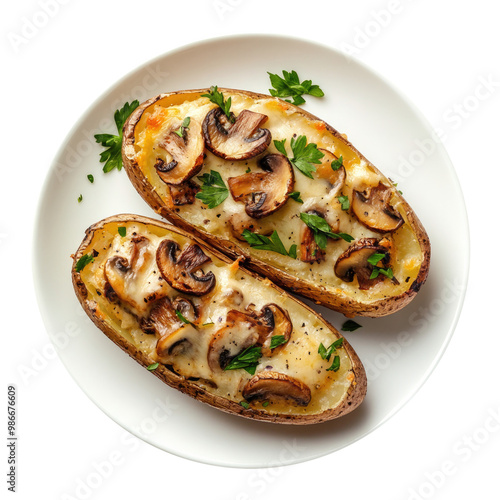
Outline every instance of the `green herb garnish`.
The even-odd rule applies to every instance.
[[[107,149],[100,154],[100,162],[105,164],[102,170],[106,173],[114,169],[121,170],[123,165],[121,152],[122,144],[123,127],[127,119],[130,115],[139,105],[139,100],[134,100],[130,105],[127,101],[121,109],[116,111],[114,115],[114,120],[118,131],[118,135],[106,134],[98,134],[94,135],[96,142],[100,144]]]
[[[293,166],[294,166],[306,176],[312,179],[313,177],[312,173],[316,171],[315,164],[320,164],[324,153],[318,150],[316,143],[307,143],[307,138],[303,135],[296,137],[292,137],[290,143],[293,155],[293,158],[290,159],[286,151],[285,145],[286,139],[279,141],[274,139],[274,144],[277,150],[288,158]]]
[[[385,256],[385,254],[381,253],[375,253],[368,257],[367,262],[372,265],[376,266]]]
[[[199,199],[211,209],[219,205],[228,197],[229,191],[220,175],[217,171],[211,170],[210,172],[197,177],[202,183],[201,190],[194,196]]]
[[[126,235],[126,227],[122,226],[120,227],[118,227],[118,232],[121,237],[125,237]]]
[[[341,205],[341,209],[345,211],[347,211],[348,210],[350,205],[348,196],[338,196],[337,198],[339,202]]]
[[[211,86],[209,94],[203,94],[202,97],[206,97],[212,102],[220,107],[230,122],[233,123],[236,121],[230,110],[231,106],[231,97],[224,101],[224,97],[222,93],[218,91],[218,86]]]
[[[327,236],[336,239],[341,238],[348,242],[353,241],[353,237],[345,233],[333,233],[328,223],[324,218],[314,214],[300,213],[300,219],[314,232],[314,240],[321,250],[325,250],[327,243]]]
[[[287,252],[276,230],[274,230],[270,237],[265,236],[254,233],[247,229],[245,229],[242,234],[244,238],[251,247],[261,250],[266,250],[275,252],[279,254],[296,258],[297,245],[292,245],[289,251]]]
[[[317,97],[323,97],[324,93],[318,85],[313,85],[311,80],[306,80],[301,83],[299,78],[297,72],[293,70],[290,72],[283,70],[283,78],[278,75],[268,72],[271,84],[274,88],[268,90],[272,96],[281,98],[288,97],[292,97],[293,101],[289,100],[285,100],[296,105],[300,105],[305,103],[305,99],[301,96],[305,95],[309,95]]]
[[[190,118],[188,115],[182,122],[181,126],[176,130],[173,132],[176,133],[179,137],[183,138],[185,130],[189,128],[190,122]]]
[[[301,193],[299,191],[295,191],[289,194],[290,199],[291,198],[297,202],[302,204],[303,203],[304,203],[300,196]]]
[[[92,174],[88,174],[87,177],[90,183],[94,183],[94,176]]]
[[[281,345],[286,343],[287,341],[286,337],[283,335],[275,335],[271,337],[271,339],[270,348],[273,349]]]
[[[340,169],[343,165],[343,158],[341,155],[339,158],[333,161],[332,160],[331,166],[332,170],[336,171]]]
[[[175,313],[178,318],[182,323],[187,324],[191,324],[191,322],[185,318],[181,312],[176,310]]]
[[[361,325],[356,322],[352,320],[348,320],[344,322],[341,328],[342,331],[352,332],[362,327],[362,325]]]
[[[81,203],[83,199],[83,195],[81,194],[80,194],[77,201],[79,202],[77,203]]]
[[[259,364],[259,360],[262,355],[261,348],[257,346],[250,346],[237,356],[231,360],[229,364],[225,368],[225,370],[245,369],[249,374],[254,375],[256,370],[257,365]]]
[[[325,371],[332,371],[337,372],[340,367],[340,357],[337,355],[336,355],[333,360],[332,365]]]
[[[147,370],[152,371],[156,370],[158,368],[159,364],[158,362],[152,364],[147,367]]]
[[[269,401],[264,401],[262,404],[263,407],[266,407],[270,404]]]
[[[343,336],[335,341],[327,348],[321,342],[318,349],[318,353],[319,353],[322,359],[329,361],[331,356],[335,350],[343,345]]]
[[[373,279],[379,276],[379,274],[382,274],[391,280],[393,277],[393,272],[391,268],[387,268],[377,267],[377,265],[386,255],[382,253],[373,253],[367,260],[368,263],[375,266],[373,269],[369,279]]]
[[[75,266],[75,270],[76,272],[80,272],[85,266],[92,262],[94,262],[94,255],[92,254],[84,254],[77,262]]]
[[[240,405],[246,409],[249,409],[250,407],[249,403],[245,401],[240,401]]]

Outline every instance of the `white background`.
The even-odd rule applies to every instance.
[[[217,499],[262,499],[311,497],[393,499],[498,497],[500,452],[499,335],[497,298],[499,257],[494,245],[500,164],[495,149],[500,131],[500,81],[498,17],[490,1],[456,2],[449,0],[316,1],[312,2],[236,0],[173,2],[146,0],[137,3],[58,0],[23,1],[10,4],[1,19],[2,50],[2,173],[0,203],[0,230],[2,330],[8,349],[2,349],[2,389],[6,405],[7,384],[18,386],[18,499],[120,498],[169,497]],[[334,454],[299,465],[262,470],[226,469],[193,462],[167,454],[133,437],[103,414],[81,391],[55,355],[38,312],[32,284],[31,241],[39,194],[52,160],[71,127],[96,98],[121,77],[149,59],[187,43],[216,36],[238,33],[271,33],[293,35],[347,51],[377,71],[409,97],[434,127],[445,131],[444,142],[462,184],[470,221],[471,243],[470,279],[465,304],[456,332],[435,371],[414,398],[388,422],[367,437]],[[7,471],[7,449],[3,445],[2,471]],[[8,490],[4,478],[0,488]]]

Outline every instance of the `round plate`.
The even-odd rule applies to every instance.
[[[168,452],[205,463],[239,467],[265,467],[296,463],[334,452],[375,430],[416,393],[440,358],[456,325],[464,296],[468,271],[468,230],[466,213],[457,177],[443,148],[422,116],[400,93],[367,67],[333,49],[302,40],[272,36],[235,36],[205,41],[172,51],[130,73],[104,94],[77,123],[64,142],[50,170],[41,197],[35,237],[34,272],[38,299],[46,327],[67,369],[87,395],[111,418],[135,435]],[[433,250],[429,278],[414,301],[402,311],[381,319],[358,318],[362,328],[346,335],[364,363],[368,374],[368,394],[363,404],[351,414],[333,421],[312,426],[290,426],[250,421],[218,411],[164,385],[106,338],[83,313],[72,289],[70,255],[77,249],[89,225],[108,216],[124,212],[156,217],[133,188],[123,170],[104,174],[98,158],[103,149],[94,142],[93,134],[101,132],[116,133],[112,119],[115,110],[134,99],[141,101],[163,92],[208,87],[212,85],[269,93],[268,71],[281,74],[281,70],[296,70],[301,79],[310,79],[324,90],[325,98],[306,97],[304,108],[320,117],[347,136],[359,150],[398,185],[428,231]],[[345,317],[316,306],[339,330]],[[87,174],[94,174],[95,183],[88,182]],[[81,193],[84,201],[76,202]]]

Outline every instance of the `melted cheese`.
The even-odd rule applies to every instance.
[[[251,404],[270,413],[299,414],[316,414],[336,406],[344,397],[353,380],[351,359],[343,347],[334,352],[340,357],[340,368],[337,372],[327,371],[332,361],[323,360],[318,353],[320,343],[327,347],[338,338],[329,325],[320,318],[274,288],[240,270],[237,264],[228,265],[209,253],[212,261],[203,266],[204,273],[213,272],[216,278],[215,288],[207,295],[200,297],[189,296],[176,291],[158,277],[160,273],[155,259],[145,259],[136,278],[135,286],[130,286],[128,292],[135,303],[147,302],[151,293],[167,296],[172,300],[181,296],[188,299],[198,308],[200,315],[194,325],[183,325],[184,332],[195,346],[193,350],[180,353],[172,363],[176,372],[186,377],[195,377],[191,382],[215,394],[236,402],[243,401],[241,391],[251,375],[242,369],[232,370],[213,370],[207,361],[211,338],[224,326],[228,312],[233,309],[244,312],[249,306],[258,311],[272,302],[288,312],[293,326],[293,330],[289,341],[269,357],[262,356],[256,369],[256,374],[266,370],[271,370],[294,377],[308,386],[311,392],[311,401],[306,407],[284,402],[276,402],[264,407],[258,401]],[[152,362],[163,360],[156,350],[158,339],[154,334],[145,334],[140,327],[140,320],[149,316],[149,310],[144,312],[131,309],[126,302],[114,303],[106,298],[104,269],[106,262],[113,256],[127,257],[130,253],[130,237],[139,234],[148,238],[153,252],[164,238],[172,239],[183,248],[193,241],[158,226],[122,222],[108,224],[94,234],[92,245],[87,251],[95,250],[98,254],[80,273],[89,293],[89,299],[95,302],[97,315],[103,318],[119,334],[147,355]],[[118,225],[127,227],[127,236],[123,238],[117,235]],[[151,301],[149,309],[155,304]]]
[[[395,254],[392,259],[391,266],[399,285],[384,279],[367,290],[360,290],[356,279],[349,284],[341,280],[334,274],[334,265],[338,257],[351,245],[343,240],[328,239],[325,259],[320,262],[309,263],[283,256],[274,252],[258,250],[250,247],[245,241],[236,240],[231,225],[233,215],[254,224],[254,231],[269,234],[276,229],[287,250],[293,244],[300,245],[301,228],[305,227],[298,214],[315,208],[322,213],[331,225],[338,224],[339,232],[350,234],[357,240],[363,238],[381,238],[380,234],[372,231],[363,225],[352,215],[342,210],[337,198],[340,194],[348,196],[352,200],[352,189],[361,190],[382,182],[390,186],[390,181],[377,172],[342,138],[336,136],[327,130],[324,122],[311,120],[298,113],[281,101],[273,98],[254,99],[234,93],[224,92],[225,97],[233,99],[231,109],[236,115],[246,109],[267,115],[268,119],[263,126],[271,131],[273,140],[285,140],[290,155],[290,140],[293,135],[305,135],[308,141],[342,158],[346,173],[346,181],[340,192],[333,192],[327,180],[318,178],[311,180],[295,168],[294,191],[299,191],[304,202],[303,206],[291,199],[279,210],[261,220],[251,220],[245,213],[245,203],[234,201],[230,194],[220,206],[209,209],[197,198],[193,204],[174,207],[175,212],[192,225],[219,238],[235,242],[254,258],[262,261],[305,281],[330,291],[344,293],[362,303],[369,303],[391,296],[396,296],[405,292],[417,276],[424,257],[417,237],[407,222],[392,235],[395,241]],[[205,98],[187,94],[183,102],[180,95],[169,108],[162,105],[162,101],[146,110],[136,129],[136,160],[147,179],[167,205],[172,208],[168,186],[160,180],[154,168],[158,147],[173,116],[180,120],[187,115],[201,122],[214,105]],[[249,169],[253,172],[261,171],[255,158],[242,161],[229,161],[221,159],[207,151],[203,167],[199,175],[214,170],[219,172],[226,185],[228,178],[244,174]],[[406,213],[395,194],[394,205],[406,221]],[[272,142],[267,151],[273,154],[277,152]],[[158,126],[163,118],[166,126]],[[147,126],[151,121],[155,127]]]

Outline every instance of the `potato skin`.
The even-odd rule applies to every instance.
[[[351,360],[354,379],[339,405],[318,414],[304,415],[270,414],[261,410],[252,408],[246,409],[238,403],[213,394],[196,385],[184,377],[177,374],[161,364],[152,373],[166,384],[197,400],[210,405],[225,412],[250,419],[283,424],[304,425],[320,423],[340,417],[350,412],[360,405],[366,395],[367,381],[365,370],[359,358],[353,348],[344,338],[343,347]],[[207,255],[211,255],[230,265],[234,264],[227,256],[202,241],[195,238],[190,233],[164,222],[132,214],[121,214],[104,219],[87,228],[85,237],[73,257],[72,274],[73,286],[77,297],[84,310],[92,321],[105,335],[142,366],[147,367],[156,361],[139,350],[111,327],[97,310],[96,304],[89,295],[89,291],[75,267],[78,260],[92,249],[92,244],[95,233],[109,223],[119,223],[136,222],[151,226],[156,226],[171,232],[179,234],[195,241]],[[295,304],[320,318],[332,331],[336,337],[343,337],[335,328],[324,320],[321,315],[299,301],[259,274],[240,267],[241,271],[253,277],[267,287],[272,288],[289,299]]]
[[[208,93],[210,89],[197,89],[160,94],[141,104],[131,115],[124,126],[122,148],[123,164],[131,182],[142,197],[158,214],[177,226],[192,234],[218,249],[233,259],[244,256],[243,265],[255,272],[266,276],[281,287],[310,299],[319,304],[339,312],[348,317],[362,316],[373,317],[382,317],[397,312],[407,305],[416,295],[428,277],[431,249],[429,238],[422,224],[413,210],[401,194],[399,198],[408,220],[416,235],[423,255],[423,260],[418,274],[409,289],[401,294],[369,303],[363,303],[344,295],[339,295],[323,287],[293,276],[282,270],[274,267],[251,255],[235,241],[230,241],[214,235],[187,222],[165,203],[144,175],[134,158],[135,128],[147,108],[163,99],[178,101],[185,97],[195,99],[203,94]],[[327,130],[350,148],[377,173],[384,175],[368,160],[344,137],[328,123],[324,122]],[[220,88],[221,92],[238,93],[253,99],[270,98],[270,96],[243,90]],[[287,106],[306,118],[312,120],[323,120],[298,107],[286,102]]]

